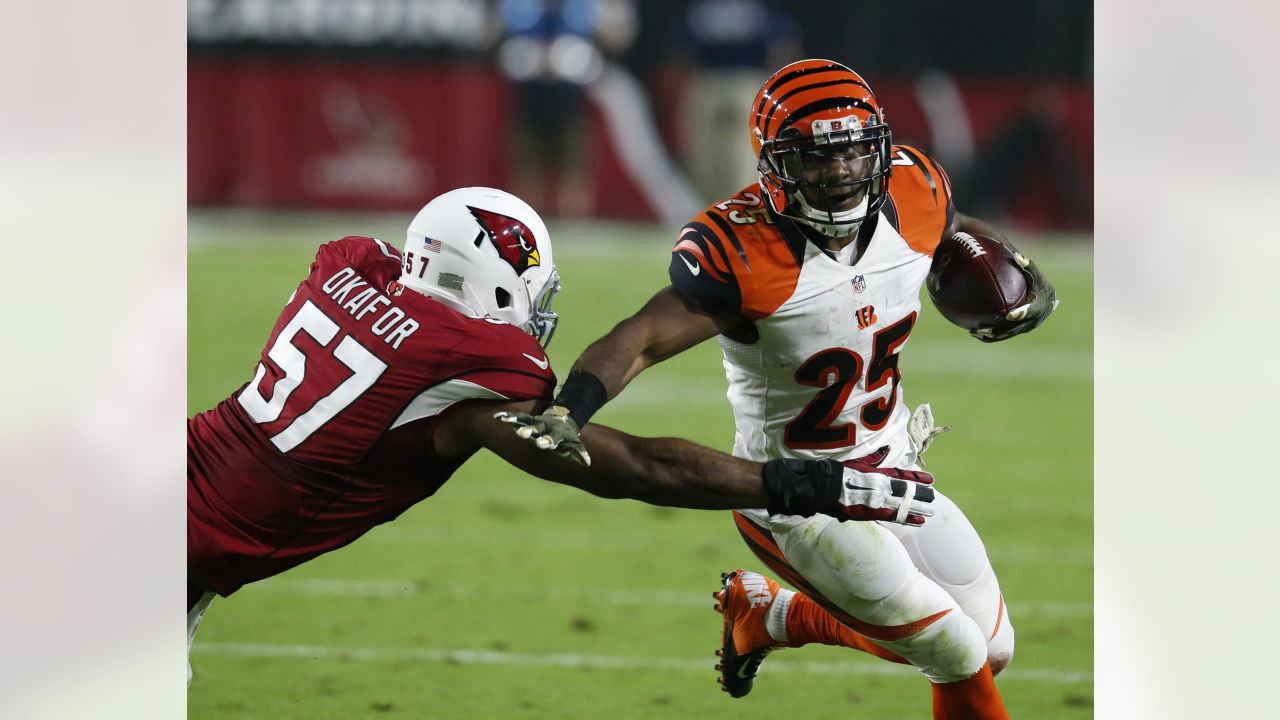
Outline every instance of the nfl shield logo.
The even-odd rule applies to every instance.
[[[864,276],[860,274],[856,276],[852,279],[852,286],[855,293],[862,293],[866,288]]]

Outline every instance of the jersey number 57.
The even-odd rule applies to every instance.
[[[258,424],[273,423],[281,417],[290,397],[306,378],[309,360],[293,343],[296,336],[304,332],[327,350],[339,332],[339,325],[308,299],[279,334],[266,355],[285,374],[275,382],[269,400],[260,387],[269,369],[263,362],[259,363],[254,377],[237,398],[251,419]],[[348,406],[376,382],[386,368],[386,364],[348,334],[332,348],[331,355],[312,358],[315,363],[331,363],[335,359],[351,371],[351,375],[269,439],[282,452],[289,452]],[[327,376],[331,373],[313,373]]]

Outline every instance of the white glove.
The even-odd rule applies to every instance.
[[[843,520],[873,520],[890,521],[902,524],[922,525],[926,518],[936,514],[932,504],[936,493],[931,486],[935,478],[927,472],[878,467],[865,461],[855,460],[844,463],[842,495],[839,502],[842,510],[837,517]]]

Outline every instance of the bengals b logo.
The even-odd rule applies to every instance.
[[[858,329],[865,329],[874,324],[878,319],[875,313],[874,306],[868,305],[859,308],[855,313]]]
[[[478,235],[475,242],[478,247],[486,236],[494,245],[502,259],[510,265],[518,275],[522,275],[528,268],[540,265],[540,257],[533,232],[523,223],[514,218],[478,208],[466,206],[483,230],[482,234]]]

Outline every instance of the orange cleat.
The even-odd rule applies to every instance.
[[[723,690],[735,698],[743,697],[751,691],[755,677],[763,660],[774,650],[781,646],[768,633],[765,622],[770,607],[777,597],[780,585],[772,580],[756,573],[739,569],[732,572],[721,574],[723,588],[712,595],[718,600],[715,609],[723,615],[722,648],[715,654],[722,659],[715,668],[723,674],[718,678]]]

